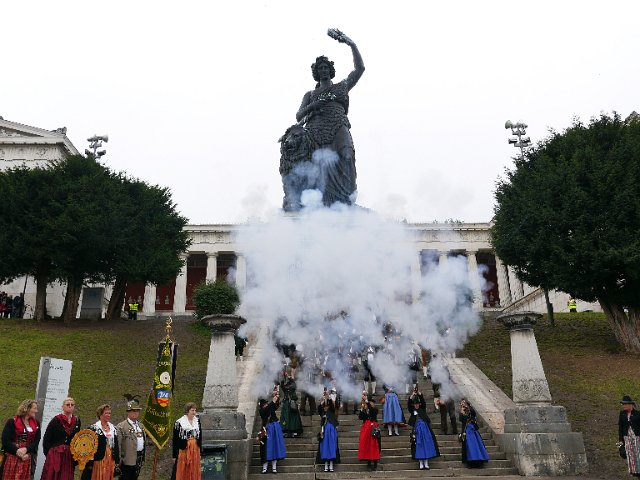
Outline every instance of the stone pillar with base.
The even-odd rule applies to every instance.
[[[155,284],[149,284],[146,284],[145,288],[143,304],[143,313],[147,316],[154,316],[156,309],[156,302],[157,288]]]
[[[188,255],[182,255],[181,258],[184,262],[184,265],[182,266],[179,274],[176,278],[173,307],[174,314],[184,314],[186,311],[186,299],[187,277],[187,263]]]
[[[217,278],[217,258],[218,252],[211,252],[206,254],[207,256],[206,279],[207,282],[215,282]]]
[[[481,308],[483,304],[483,294],[481,290],[480,281],[479,271],[476,257],[477,251],[467,251],[466,256],[468,264],[468,269],[470,278],[470,282],[474,298],[473,301],[474,306],[477,310]]]
[[[246,461],[249,449],[253,447],[247,433],[244,414],[238,411],[238,386],[236,374],[235,345],[234,334],[237,330],[247,320],[235,315],[211,315],[202,318],[202,323],[210,327],[212,333],[203,398],[202,405],[204,413],[200,416],[203,434],[203,444],[225,444],[227,448],[227,462],[230,479],[245,479],[247,474]]]
[[[533,327],[541,315],[533,312],[521,312],[498,316],[498,320],[510,329],[512,365],[513,398],[516,407],[505,411],[505,426],[500,441],[507,455],[511,458],[521,475],[529,476],[554,475],[574,475],[586,472],[588,467],[582,434],[571,430],[564,407],[551,405],[552,399],[539,353]]]
[[[495,256],[496,264],[497,278],[498,284],[500,305],[503,307],[510,305],[512,303],[512,299],[511,294],[508,277],[508,272],[505,265],[502,262],[498,256]]]

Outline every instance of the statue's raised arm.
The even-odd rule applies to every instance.
[[[354,70],[350,73],[346,79],[350,90],[358,82],[365,70],[363,59],[354,41],[338,29],[329,29],[327,33],[330,37],[341,43],[344,43],[349,46],[352,50],[354,66]]]
[[[283,186],[285,193],[283,208],[287,210],[298,210],[300,206],[300,195],[303,190],[316,189],[322,192],[323,203],[328,206],[338,202],[350,205],[355,203],[356,189],[355,151],[350,131],[351,126],[348,119],[349,103],[349,92],[361,77],[365,69],[361,55],[354,41],[337,29],[328,29],[328,36],[349,46],[353,54],[354,70],[343,80],[336,83],[332,81],[336,73],[334,63],[325,56],[319,56],[311,66],[312,74],[316,84],[314,89],[307,92],[304,96],[296,117],[298,124],[291,127],[281,139],[281,159],[280,172],[283,177]]]

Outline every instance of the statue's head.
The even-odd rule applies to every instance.
[[[334,62],[330,61],[326,56],[320,56],[316,58],[315,64],[314,62],[311,67],[314,80],[318,82],[320,79],[318,75],[318,70],[319,66],[324,64],[328,66],[330,70],[330,78],[334,78],[336,73],[334,65]]]

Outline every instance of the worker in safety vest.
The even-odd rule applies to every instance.
[[[571,313],[576,313],[577,311],[577,304],[576,300],[572,297],[571,297],[568,302],[568,306],[570,314]]]
[[[132,300],[132,301],[128,303],[129,310],[128,313],[128,318],[131,320],[137,320],[137,313],[139,305],[137,301],[136,300]]]

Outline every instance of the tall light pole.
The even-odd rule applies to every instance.
[[[520,149],[520,157],[521,161],[524,161],[526,151],[531,145],[530,137],[526,136],[526,130],[529,126],[527,124],[521,121],[514,123],[509,120],[505,121],[505,129],[511,129],[512,137],[508,138],[508,143],[511,144]],[[549,293],[547,288],[542,287],[545,297],[549,322],[553,326],[555,322],[553,310],[553,306],[550,301],[549,297]]]
[[[85,149],[85,155],[90,156],[96,159],[100,158],[106,154],[106,150],[98,150],[103,144],[102,142],[108,143],[108,135],[95,135],[87,139],[88,142],[90,142],[89,149]]]

